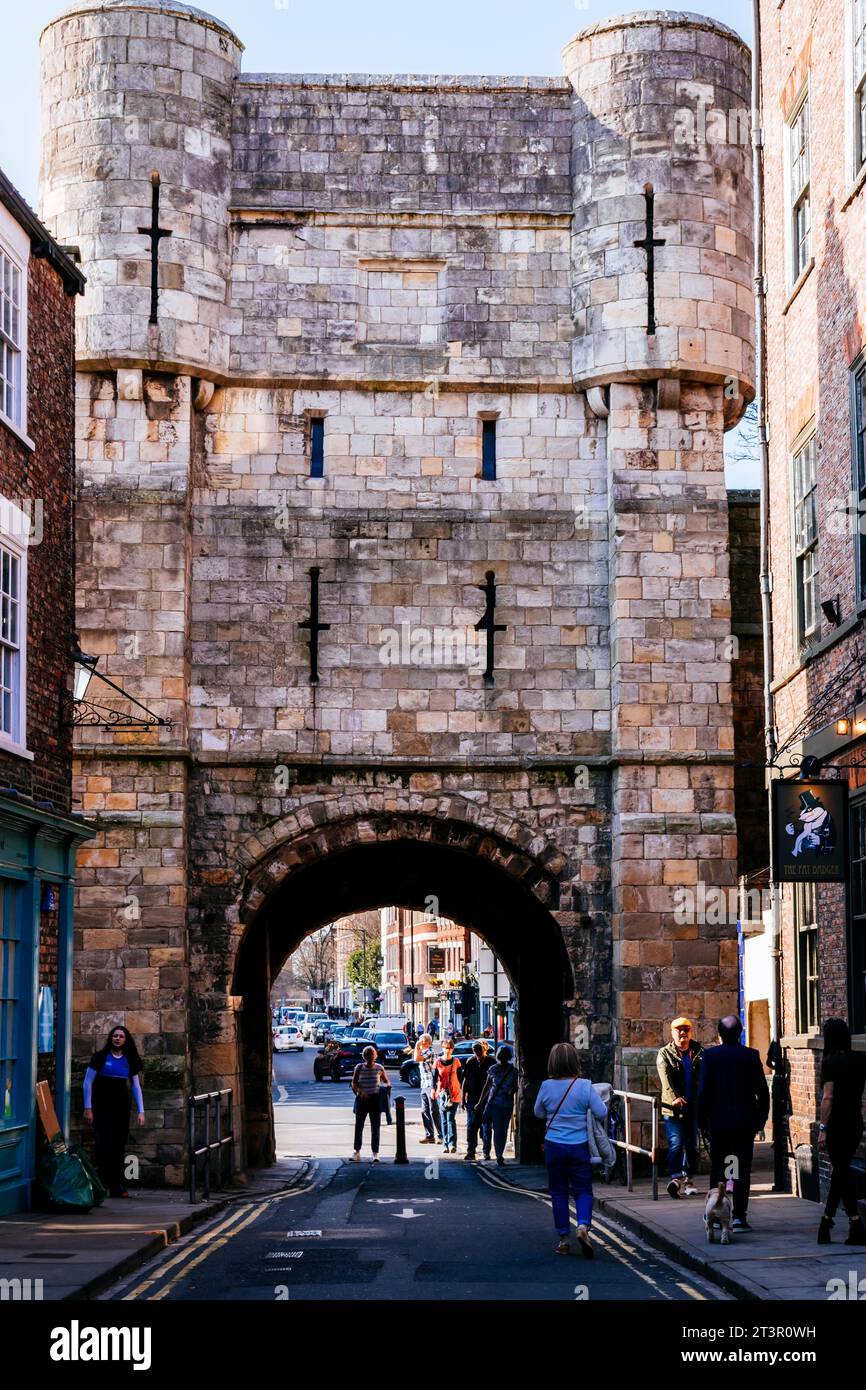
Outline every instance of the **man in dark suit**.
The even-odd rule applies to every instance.
[[[698,1102],[698,1119],[701,1132],[709,1137],[711,1173],[710,1186],[733,1177],[733,1230],[750,1230],[747,1213],[755,1135],[763,1128],[769,1114],[770,1096],[759,1052],[741,1044],[742,1024],[738,1017],[728,1016],[720,1020],[718,1030],[721,1045],[703,1050]]]

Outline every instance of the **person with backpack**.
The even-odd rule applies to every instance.
[[[519,1079],[517,1068],[512,1063],[512,1052],[508,1046],[503,1045],[497,1051],[495,1064],[490,1067],[477,1105],[482,1122],[490,1125],[497,1166],[504,1166],[504,1152],[513,1111],[513,1105]]]
[[[131,1097],[135,1099],[138,1126],[146,1124],[141,1083],[142,1062],[132,1035],[122,1025],[112,1029],[104,1046],[92,1056],[84,1078],[84,1121],[93,1126],[96,1149],[97,1171],[110,1197],[128,1198],[129,1194],[125,1186],[125,1153],[130,1127]]]
[[[866,1084],[866,1055],[853,1051],[850,1030],[846,1021],[832,1017],[825,1022],[823,1030],[824,1051],[821,1072],[822,1090],[818,1142],[818,1148],[826,1152],[832,1166],[830,1186],[817,1238],[819,1244],[831,1244],[831,1230],[840,1202],[848,1217],[850,1230],[845,1245],[866,1245],[866,1230],[859,1214],[855,1184],[851,1164],[863,1134],[863,1097]]]
[[[444,1143],[443,1152],[457,1154],[457,1113],[462,1097],[462,1087],[460,1077],[461,1063],[454,1055],[454,1044],[452,1038],[446,1038],[443,1047],[443,1055],[435,1060],[433,1071],[433,1099],[438,1105],[442,1126]]]
[[[572,1043],[563,1042],[555,1045],[548,1056],[548,1079],[540,1086],[533,1113],[545,1121],[544,1156],[548,1174],[548,1184],[558,1242],[554,1252],[566,1256],[570,1251],[569,1190],[575,1202],[577,1221],[577,1235],[582,1255],[591,1259],[594,1253],[590,1238],[593,1198],[589,1126],[594,1118],[605,1123],[608,1114],[604,1102],[589,1080],[581,1078],[578,1054]]]

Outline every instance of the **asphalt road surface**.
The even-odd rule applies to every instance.
[[[418,1092],[395,1083],[395,1093],[407,1096],[409,1166],[393,1164],[393,1131],[383,1127],[382,1162],[351,1163],[351,1097],[349,1085],[312,1081],[312,1047],[303,1054],[276,1057],[274,1091],[279,1153],[311,1155],[307,1176],[296,1188],[255,1199],[241,1199],[102,1296],[108,1299],[133,1301],[264,1300],[453,1299],[471,1297],[500,1300],[653,1300],[689,1302],[725,1297],[710,1285],[682,1270],[604,1217],[594,1223],[596,1258],[557,1257],[549,1204],[540,1194],[513,1190],[495,1167],[442,1155],[441,1148],[419,1147]]]

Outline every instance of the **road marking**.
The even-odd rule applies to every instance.
[[[316,1164],[310,1175],[312,1180],[303,1185],[258,1201],[242,1203],[237,1209],[211,1229],[202,1233],[145,1279],[124,1295],[121,1301],[133,1301],[141,1297],[148,1301],[157,1301],[166,1297],[189,1272],[222,1247],[276,1203],[313,1191],[317,1185],[315,1178],[318,1168]],[[156,1292],[150,1292],[172,1270],[176,1271],[167,1284]]]
[[[266,1261],[275,1258],[297,1260],[303,1258],[305,1252],[302,1250],[298,1251],[279,1251],[269,1252],[266,1256]]]
[[[552,1203],[549,1196],[518,1187],[478,1167],[476,1170],[479,1177],[489,1185],[501,1190],[528,1197],[550,1207]],[[673,1297],[656,1279],[629,1263],[619,1251],[612,1249],[605,1240],[597,1239],[596,1244],[619,1262],[627,1266],[640,1279],[656,1290],[659,1296],[669,1301],[673,1301]],[[617,1236],[605,1225],[602,1228],[606,1238],[628,1250],[627,1243]],[[633,1253],[635,1258],[645,1263],[645,1257],[635,1249]],[[569,1224],[576,1229],[578,1222],[572,1218]]]
[[[287,1238],[301,1239],[302,1238],[320,1238],[323,1234],[321,1230],[290,1230],[286,1232]]]
[[[417,1213],[411,1208],[405,1208],[400,1212],[395,1212],[390,1214],[398,1219],[416,1219],[421,1217],[426,1213]]]
[[[368,1203],[387,1205],[399,1205],[408,1199],[403,1198],[399,1199],[395,1198],[366,1198]],[[429,1204],[443,1200],[437,1197],[430,1197],[428,1198],[416,1198],[412,1199],[415,1205]]]

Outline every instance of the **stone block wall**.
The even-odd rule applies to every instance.
[[[269,1155],[267,989],[289,944],[287,903],[317,926],[303,883],[318,872],[333,911],[380,907],[383,882],[339,872],[360,847],[415,906],[428,862],[439,867],[444,914],[461,921],[454,883],[503,947],[526,998],[524,1103],[542,1074],[549,1040],[587,1030],[592,1071],[640,1086],[671,1009],[714,1019],[735,991],[735,962],[725,933],[672,922],[675,887],[735,882],[729,527],[722,466],[722,432],[750,395],[749,312],[743,294],[751,210],[747,157],[693,145],[670,159],[676,116],[701,73],[728,111],[746,88],[746,52],[725,26],[678,16],[641,15],[595,27],[566,52],[567,79],[237,76],[240,44],[218,21],[151,0],[94,9],[85,1],[46,31],[44,207],[67,240],[79,240],[98,287],[80,350],[81,631],[113,677],[174,723],[148,735],[89,734],[80,744],[80,793],[101,827],[81,877],[84,923],[78,982],[82,1041],[114,1010],[138,1021],[153,1075],[180,1078],[146,1144],[150,1174],[178,1178],[178,1098],[186,1085],[230,1084],[248,1107],[250,1154]],[[638,249],[645,181],[659,184],[658,335],[634,318],[646,299],[648,258]],[[148,324],[150,168],[161,172],[159,322]],[[490,685],[477,632],[488,571],[496,578],[497,660]],[[309,679],[310,569],[319,569],[319,681]],[[496,479],[481,477],[484,423],[496,420]],[[324,417],[324,476],[311,477],[311,420]],[[401,883],[394,844],[419,863],[417,882]],[[671,69],[651,93],[648,53]],[[641,94],[652,130],[638,130],[634,93]]]

